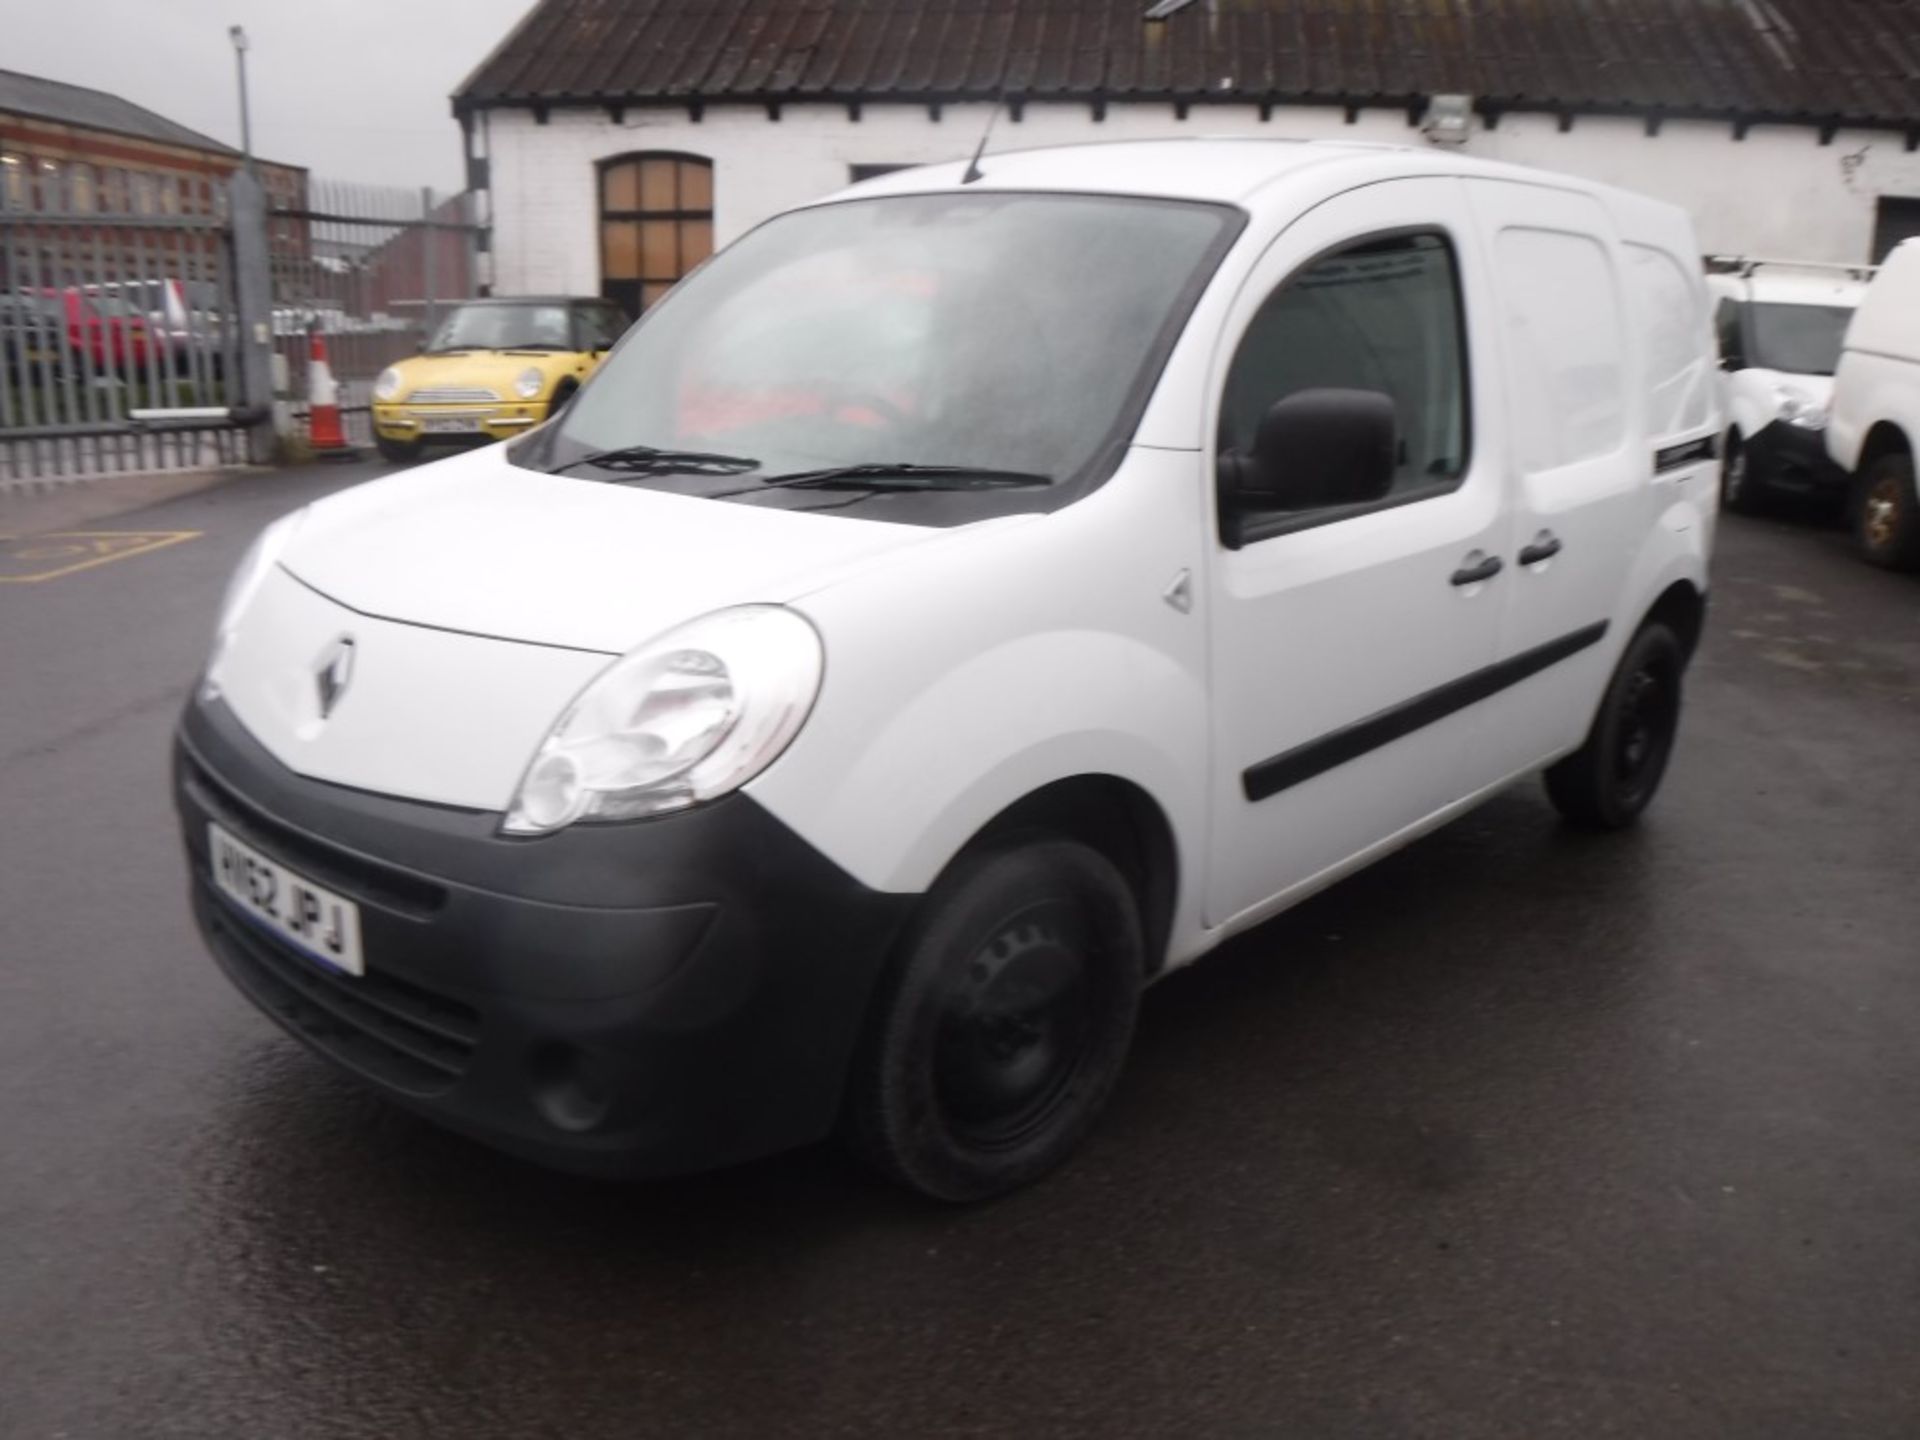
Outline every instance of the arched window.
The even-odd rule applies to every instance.
[[[599,177],[601,292],[636,317],[665,294],[672,284],[710,255],[713,249],[712,164],[704,158],[678,153],[657,152],[622,156],[601,163]]]

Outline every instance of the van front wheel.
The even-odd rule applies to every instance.
[[[849,1091],[845,1132],[856,1153],[883,1174],[931,1198],[952,1202],[980,1201],[1027,1184],[1054,1168],[1077,1147],[1105,1105],[1128,1051],[1144,975],[1144,947],[1138,910],[1127,884],[1112,864],[1089,847],[1052,837],[983,847],[958,859],[931,891],[882,987]]]
[[[1634,822],[1656,794],[1670,758],[1679,719],[1685,654],[1675,634],[1664,624],[1650,621],[1634,636],[1611,679],[1583,747],[1546,770],[1546,788],[1554,805],[1569,823],[1588,829],[1620,829]]]
[[[1763,481],[1754,472],[1751,455],[1737,430],[1730,430],[1724,442],[1721,481],[1721,501],[1724,508],[1736,513],[1750,515],[1760,513],[1764,508],[1765,495]]]

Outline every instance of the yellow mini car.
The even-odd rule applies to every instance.
[[[475,443],[508,438],[538,424],[568,399],[628,325],[627,317],[614,302],[595,298],[538,296],[461,301],[447,313],[422,353],[384,369],[375,383],[372,408],[377,447],[382,457],[397,461],[416,459],[426,445]]]

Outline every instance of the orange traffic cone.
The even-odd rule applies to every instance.
[[[338,401],[338,387],[331,373],[324,336],[316,330],[310,337],[309,390],[309,443],[316,456],[337,458],[352,457],[354,450],[345,437]]]

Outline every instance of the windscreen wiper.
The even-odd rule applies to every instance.
[[[1050,475],[973,465],[897,463],[876,462],[830,467],[771,476],[757,485],[709,497],[726,498],[779,488],[902,490],[955,490],[1045,486],[1054,483]]]
[[[697,474],[725,476],[743,474],[759,468],[761,462],[754,458],[687,450],[670,449],[636,445],[588,453],[551,468],[549,473],[558,474],[579,466],[588,464],[630,472],[636,475]]]

